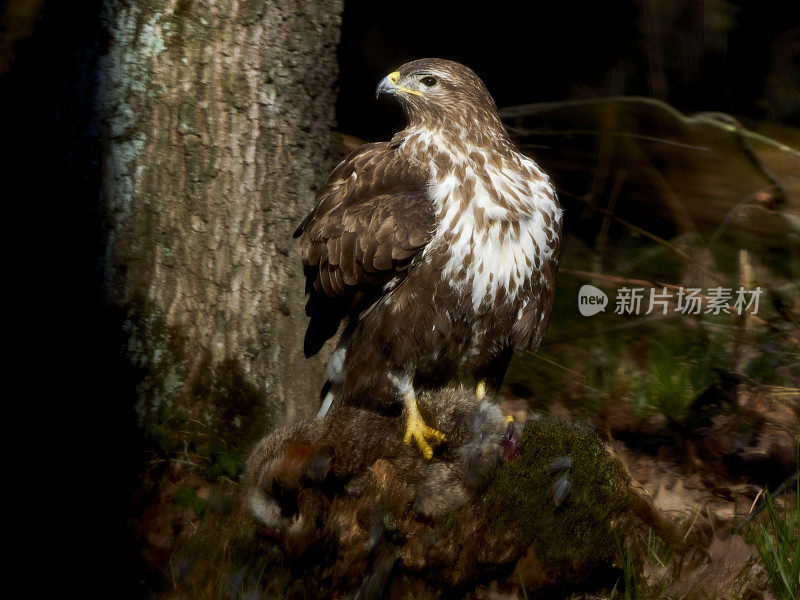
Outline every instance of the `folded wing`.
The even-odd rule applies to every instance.
[[[335,334],[343,317],[372,304],[386,291],[386,285],[401,279],[433,236],[435,225],[434,210],[426,192],[428,174],[426,166],[411,161],[400,153],[395,144],[385,142],[364,145],[358,148],[337,166],[317,195],[317,206],[304,220],[295,232],[293,237],[299,237],[309,298],[306,307],[306,314],[311,318],[305,339],[304,350],[307,357],[317,353],[324,342]]]

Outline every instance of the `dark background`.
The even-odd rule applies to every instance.
[[[10,325],[11,383],[3,396],[12,409],[6,416],[6,498],[13,507],[4,514],[13,527],[9,548],[18,559],[10,576],[32,597],[41,589],[76,592],[86,597],[137,588],[136,550],[126,535],[129,501],[140,467],[139,440],[132,409],[137,374],[119,359],[121,317],[103,303],[99,259],[103,253],[103,229],[100,196],[102,150],[92,108],[96,91],[96,61],[105,49],[99,2],[47,2],[31,34],[16,42],[13,68],[0,76],[0,136],[9,155],[4,162],[5,249],[12,273],[5,293],[14,304]],[[800,126],[800,2],[671,2],[667,17],[647,13],[637,1],[580,1],[492,3],[379,2],[347,0],[343,17],[337,116],[340,131],[368,139],[388,138],[399,126],[400,114],[390,103],[375,103],[374,90],[379,79],[407,60],[433,55],[465,62],[483,78],[499,106],[620,94],[656,96],[684,111],[717,110],[743,117],[764,118]]]
[[[492,2],[477,4],[423,1],[391,2],[345,1],[340,49],[338,120],[341,131],[364,138],[391,137],[402,117],[391,102],[374,102],[376,82],[406,61],[424,57],[450,58],[472,67],[485,82],[499,107],[538,102],[624,94],[659,97],[684,112],[711,110],[731,113],[740,117],[760,117],[800,126],[800,3],[791,0],[712,2],[677,0],[649,3],[633,0],[533,2]],[[783,106],[776,96],[794,90],[794,104]],[[643,5],[656,4],[655,11]]]

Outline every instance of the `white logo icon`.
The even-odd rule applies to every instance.
[[[581,287],[578,294],[578,307],[581,314],[586,317],[591,316],[604,311],[608,303],[608,297],[604,292],[595,286],[586,284]]]

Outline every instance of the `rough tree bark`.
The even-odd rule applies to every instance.
[[[99,101],[104,138],[104,195],[109,227],[105,269],[110,298],[128,310],[129,352],[146,375],[138,393],[140,418],[177,407],[211,423],[198,390],[215,389],[223,366],[228,388],[232,380],[269,400],[266,410],[272,423],[286,422],[309,413],[321,382],[321,362],[302,358],[304,285],[291,238],[292,230],[313,205],[314,191],[329,167],[326,160],[333,120],[341,0],[306,2],[251,0],[171,0],[166,3],[111,0],[105,3],[105,21],[110,39],[101,63]]]

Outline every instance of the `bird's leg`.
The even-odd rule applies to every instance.
[[[504,460],[512,460],[519,456],[520,452],[519,442],[517,434],[517,430],[513,416],[509,415],[506,418],[506,432],[501,442]]]
[[[489,392],[493,395],[497,394],[501,386],[505,374],[507,370],[513,354],[513,348],[507,348],[477,371],[474,375],[476,382],[475,394],[478,402],[484,400]]]
[[[437,441],[445,441],[445,437],[442,433],[426,424],[423,419],[419,411],[413,391],[404,395],[404,402],[406,410],[406,429],[404,439],[405,443],[410,444],[413,439],[427,460],[433,457],[433,449],[428,443],[425,438],[433,438]]]
[[[405,409],[406,428],[403,442],[410,445],[413,440],[427,460],[433,457],[433,450],[430,444],[426,440],[426,438],[432,438],[436,441],[445,441],[446,437],[442,433],[426,424],[419,411],[414,390],[409,378],[400,378],[391,377],[403,394],[403,398]]]
[[[486,396],[486,379],[480,379],[476,386],[476,397],[479,402],[483,400]],[[505,418],[507,424],[509,424],[509,427],[513,427],[514,419],[513,415],[508,414]]]

